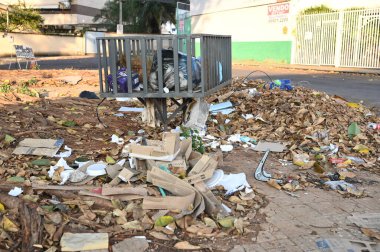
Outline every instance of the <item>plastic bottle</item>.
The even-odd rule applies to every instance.
[[[368,128],[370,128],[374,130],[380,130],[380,124],[376,123],[369,123],[368,126]]]
[[[287,79],[277,79],[279,80],[274,80],[274,81],[270,83],[270,89],[279,88],[282,90],[286,90],[289,91],[293,90],[293,86],[291,85],[291,81]]]

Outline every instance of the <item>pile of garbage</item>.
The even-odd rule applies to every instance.
[[[0,194],[1,230],[2,248],[7,249],[18,246],[56,251],[59,247],[63,251],[78,251],[92,249],[108,249],[109,244],[113,244],[113,251],[123,251],[128,243],[142,242],[144,246],[169,246],[181,249],[201,249],[205,244],[194,245],[188,242],[198,237],[216,239],[242,235],[255,235],[258,231],[253,228],[258,224],[256,212],[266,204],[262,196],[254,192],[248,182],[244,173],[236,174],[225,174],[217,167],[222,165],[224,156],[220,153],[202,154],[192,149],[193,138],[180,137],[179,133],[163,132],[161,140],[151,140],[144,137],[136,137],[124,145],[124,140],[114,134],[110,140],[114,145],[123,146],[119,161],[114,159],[117,154],[99,161],[91,160],[81,157],[72,162],[68,162],[73,150],[65,145],[63,152],[58,153],[64,143],[63,139],[35,139],[27,138],[19,142],[12,154],[21,158],[26,154],[40,157],[27,164],[34,172],[29,176],[20,174],[10,177],[1,189],[9,189],[8,195]],[[134,236],[120,242],[120,233],[127,237]],[[159,241],[153,243],[147,237]],[[30,239],[22,241],[27,234]],[[29,212],[28,216],[22,215],[25,211]],[[57,163],[51,159],[58,159]]]
[[[238,78],[234,82],[233,86],[219,92],[207,100],[212,103],[210,109],[211,118],[207,122],[206,130],[201,134],[206,148],[210,151],[220,149],[225,152],[229,152],[236,148],[248,148],[254,150],[260,141],[270,141],[280,143],[285,146],[285,151],[277,156],[279,161],[283,165],[293,164],[301,171],[313,171],[316,175],[308,180],[304,175],[289,178],[289,174],[277,176],[284,180],[286,185],[283,189],[293,191],[304,188],[299,183],[320,180],[331,188],[349,192],[357,196],[362,195],[362,191],[353,190],[354,186],[349,183],[353,181],[355,176],[354,171],[358,169],[364,169],[379,173],[380,157],[380,151],[379,118],[362,104],[350,102],[338,96],[331,96],[325,93],[300,87],[281,89],[270,86],[260,81],[246,81]]]

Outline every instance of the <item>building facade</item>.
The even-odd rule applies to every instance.
[[[95,15],[99,14],[104,5],[108,0],[25,0],[26,6],[37,10],[40,12],[44,19],[44,26],[48,27],[50,26],[55,28],[59,27],[63,29],[74,29],[80,27],[90,27],[95,26],[93,19]],[[11,5],[18,4],[19,0],[0,0],[0,3],[7,5]]]
[[[235,1],[225,0],[192,0],[190,8],[191,26],[191,33],[198,33],[232,35],[232,52],[234,61],[263,61],[279,63],[291,63],[295,48],[295,44],[297,23],[297,17],[304,9],[315,6],[325,5],[333,9],[338,10],[347,9],[356,7],[363,8],[371,8],[380,7],[380,0],[364,0],[360,1],[354,0],[337,1],[331,0],[242,0]]]

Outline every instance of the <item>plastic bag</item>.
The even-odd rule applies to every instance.
[[[188,107],[190,108],[187,110],[191,112],[190,113],[186,113],[187,117],[188,118],[185,118],[186,123],[183,125],[186,127],[199,130],[205,130],[207,118],[208,118],[210,105],[202,99],[198,98],[197,98],[195,103],[194,103]]]
[[[172,50],[162,50],[163,79],[164,85],[163,87],[167,87],[169,89],[173,89],[175,85],[174,78],[174,56]],[[183,53],[179,52],[178,55],[179,79],[179,87],[181,91],[187,89],[187,82],[188,78],[187,67],[187,55]],[[149,82],[150,86],[153,90],[158,90],[158,63],[157,52],[154,56],[150,74],[149,78]],[[192,81],[195,88],[201,81],[201,64],[199,60],[193,57],[192,58]]]
[[[125,93],[129,92],[128,91],[128,79],[127,70],[126,68],[122,68],[117,71],[117,78],[118,92]],[[135,72],[132,71],[132,89],[138,88],[140,84],[139,79],[139,75]],[[113,79],[112,74],[111,74],[107,76],[107,82],[109,86],[111,91],[113,90]]]

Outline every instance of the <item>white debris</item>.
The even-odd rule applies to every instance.
[[[72,149],[65,145],[64,148],[66,150],[65,152],[61,152],[58,154],[54,155],[54,157],[66,158],[71,156],[72,152]]]
[[[233,150],[233,146],[231,145],[220,145],[220,149],[224,152],[229,152]]]
[[[20,195],[23,191],[22,188],[16,187],[15,187],[9,191],[8,195],[16,197]]]
[[[117,136],[118,135],[113,134],[111,137],[111,142],[114,143],[120,144],[118,145],[124,144],[124,139]]]

